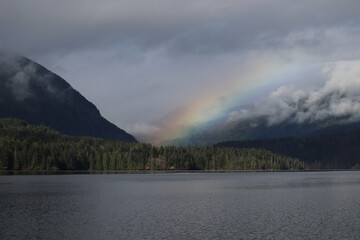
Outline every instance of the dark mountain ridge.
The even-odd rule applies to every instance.
[[[185,146],[189,144],[198,146],[215,144],[220,142],[233,141],[238,141],[264,139],[273,139],[289,137],[308,137],[341,132],[345,133],[356,129],[360,128],[360,122],[347,123],[344,118],[336,118],[334,117],[319,121],[300,123],[302,124],[289,121],[285,121],[281,123],[269,126],[265,117],[260,118],[233,122],[225,124],[217,128],[206,130],[181,138],[163,141],[160,145],[172,145]]]
[[[0,118],[17,118],[25,120],[31,124],[49,126],[62,133],[75,136],[89,136],[121,141],[132,142],[136,142],[135,138],[102,117],[98,109],[77,91],[70,86],[65,80],[33,61],[24,57],[10,53],[5,53],[0,51]]]
[[[216,147],[225,147],[248,148],[262,149],[273,152],[282,156],[296,158],[304,162],[312,169],[360,169],[360,129],[356,129],[348,132],[340,132],[307,137],[290,137],[274,139],[261,139],[241,141],[228,141],[215,144]]]

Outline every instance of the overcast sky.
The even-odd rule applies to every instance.
[[[228,114],[228,109],[251,103],[259,97],[274,96],[272,92],[283,86],[291,86],[297,89],[322,89],[335,70],[328,70],[329,66],[338,68],[339,64],[351,63],[352,68],[360,67],[360,24],[360,0],[354,0],[207,0],[97,0],[0,0],[0,48],[17,52],[34,60],[61,76],[98,107],[103,116],[129,132],[138,136],[151,135],[168,126],[170,121],[173,126],[199,124],[209,118]],[[200,102],[194,111],[201,112],[202,118],[175,118],[179,113],[190,112],[191,106]],[[287,73],[275,75],[269,80],[263,79],[273,73],[269,68],[279,71],[283,68],[290,69]],[[230,118],[239,118],[239,111],[229,113]],[[217,109],[216,114],[211,112],[212,106]],[[193,111],[189,116],[197,115]],[[223,107],[220,102],[226,102]]]

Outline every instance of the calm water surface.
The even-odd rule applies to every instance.
[[[266,173],[202,173],[142,174],[74,175],[0,176],[0,239],[176,239],[360,239],[360,172],[320,172]]]

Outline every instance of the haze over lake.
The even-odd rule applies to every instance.
[[[61,175],[52,175],[12,176],[6,175],[0,176],[0,239],[357,239],[360,235],[360,211],[359,207],[360,171],[348,172],[294,172],[230,173],[189,173],[153,174]]]

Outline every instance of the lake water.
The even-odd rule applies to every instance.
[[[116,174],[5,176],[0,176],[0,239],[95,239],[99,240],[112,239],[360,239],[360,172],[283,172],[243,173],[183,173],[161,174]]]

